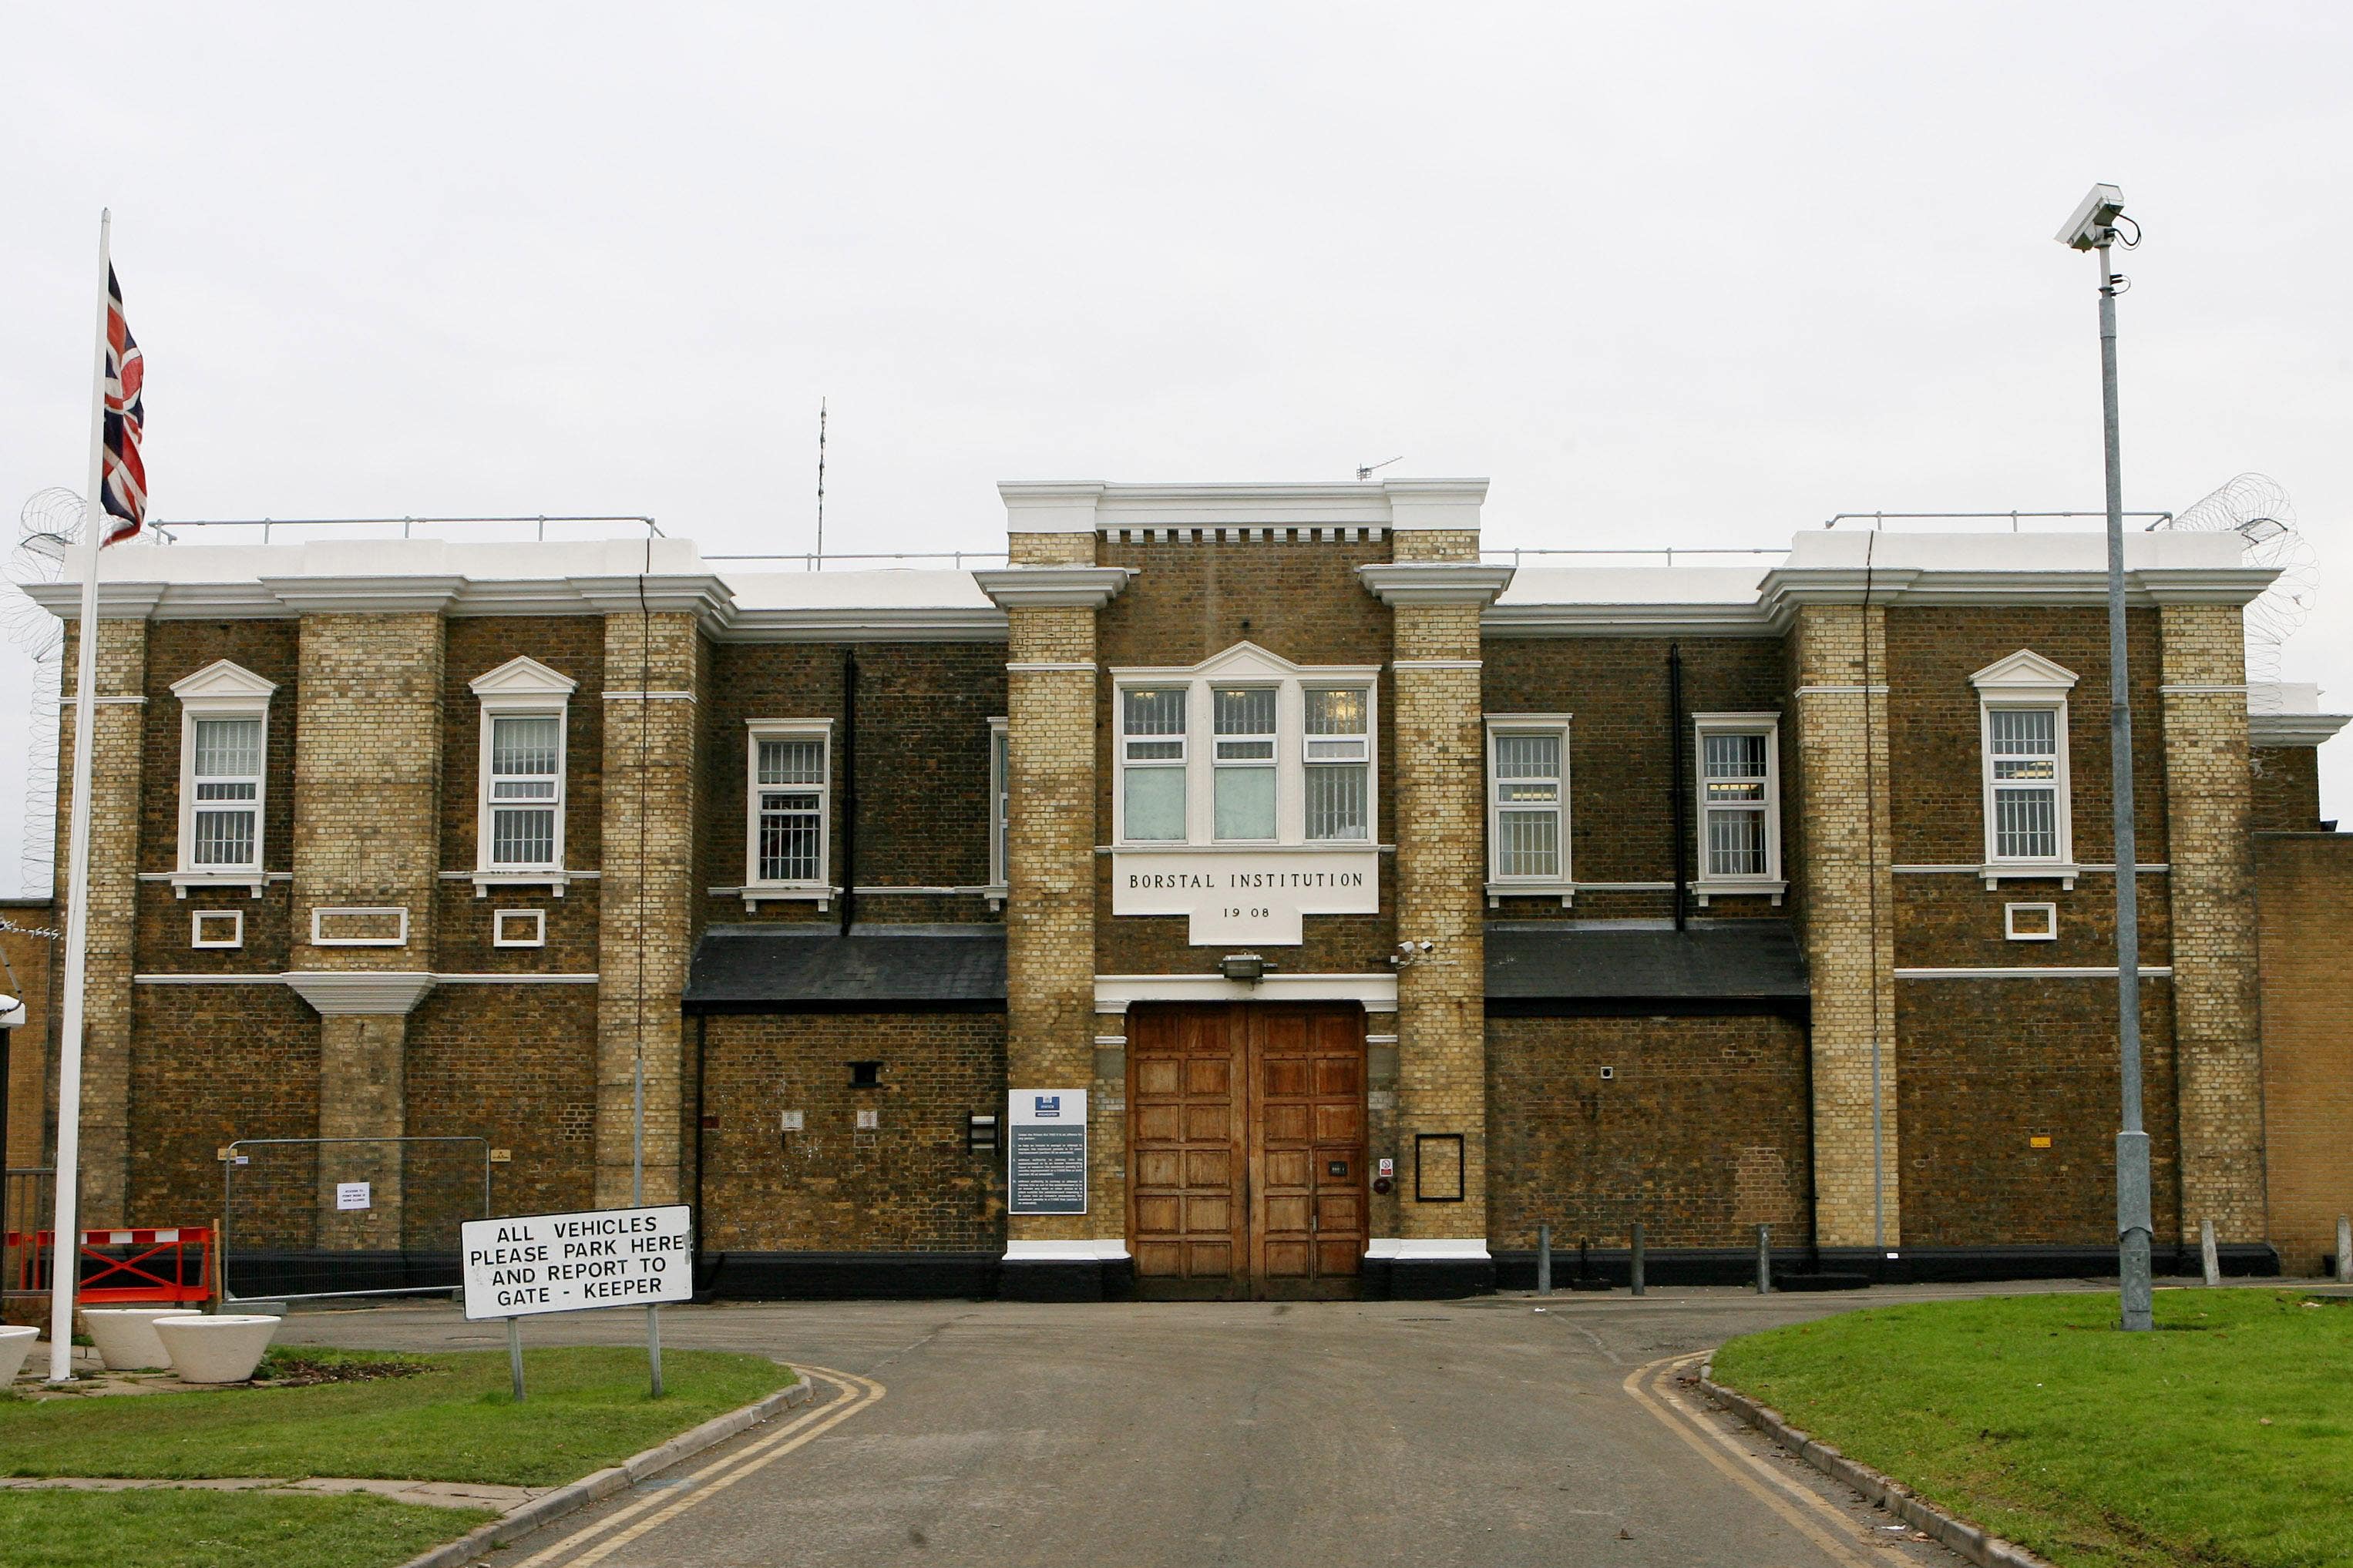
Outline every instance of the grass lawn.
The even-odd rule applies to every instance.
[[[399,1563],[493,1518],[487,1510],[459,1510],[402,1503],[370,1496],[293,1496],[160,1490],[108,1494],[79,1492],[0,1492],[0,1539],[9,1568],[93,1568],[97,1564],[151,1568],[376,1568]]]
[[[1715,1357],[1716,1379],[1778,1409],[1793,1423],[1953,1511],[2070,1568],[2197,1563],[2242,1568],[2303,1568],[2353,1562],[2353,1300],[2314,1303],[2296,1289],[2159,1290],[2155,1333],[2116,1332],[2114,1296],[2057,1295],[1983,1299],[1867,1310],[1731,1341]]]
[[[786,1385],[795,1377],[787,1368],[751,1355],[685,1351],[664,1353],[665,1399],[648,1397],[645,1354],[635,1349],[554,1348],[525,1352],[527,1402],[513,1403],[504,1351],[398,1357],[426,1365],[416,1376],[293,1387],[49,1400],[0,1400],[0,1473],[11,1475],[164,1478],[335,1477],[433,1479],[542,1486],[570,1481]],[[306,1358],[332,1355],[311,1347],[295,1347]],[[81,1493],[74,1505],[95,1510],[96,1499]]]

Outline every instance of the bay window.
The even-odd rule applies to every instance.
[[[1372,848],[1378,830],[1374,785],[1377,667],[1301,667],[1247,642],[1188,669],[1114,669],[1115,838],[1122,845]]]

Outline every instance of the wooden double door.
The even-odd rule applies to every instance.
[[[1366,1236],[1365,1028],[1361,1008],[1302,1004],[1138,1005],[1127,1013],[1129,1243],[1142,1294],[1164,1298],[1265,1299],[1355,1296]]]

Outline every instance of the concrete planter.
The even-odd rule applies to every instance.
[[[243,1382],[250,1378],[282,1320],[272,1315],[174,1316],[156,1321],[153,1329],[161,1340],[180,1379],[186,1383],[213,1384]]]
[[[110,1371],[165,1368],[171,1360],[152,1325],[164,1317],[194,1315],[185,1307],[142,1307],[112,1309],[84,1309],[81,1313],[105,1368]]]
[[[34,1346],[39,1332],[38,1328],[28,1326],[0,1325],[0,1388],[4,1388],[16,1378]]]

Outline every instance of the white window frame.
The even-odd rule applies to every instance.
[[[269,742],[269,707],[276,684],[227,659],[216,661],[170,687],[182,708],[177,862],[172,879],[181,899],[191,886],[242,886],[253,899],[261,897],[267,877],[265,868]],[[193,859],[196,810],[195,731],[198,720],[254,719],[261,725],[260,770],[255,779],[253,852],[249,863],[242,867],[197,866]]]
[[[519,657],[469,682],[479,704],[476,866],[474,876],[477,896],[485,896],[491,886],[549,885],[560,892],[565,882],[565,826],[569,804],[568,768],[569,700],[578,686],[575,680],[527,657]],[[552,800],[494,801],[491,768],[495,721],[501,718],[554,718],[558,728],[554,796]],[[501,864],[491,861],[495,808],[552,807],[553,829],[550,858],[545,862]]]
[[[999,907],[1009,896],[1009,826],[1011,778],[1009,747],[1009,719],[994,716],[987,721],[989,739],[988,773],[987,781],[988,829],[987,885],[984,890],[992,909]]]
[[[492,913],[492,946],[499,949],[540,948],[545,945],[545,910],[511,908],[494,910]],[[508,928],[509,921],[524,922],[521,933],[511,934]]]
[[[198,950],[222,950],[241,949],[244,943],[244,911],[230,910],[206,909],[191,911],[191,948]],[[227,936],[206,936],[205,927],[207,921],[231,922]]]
[[[740,892],[747,910],[754,910],[761,901],[813,901],[824,911],[841,889],[830,881],[831,820],[834,808],[832,719],[828,718],[755,719],[746,720],[745,783],[745,879]],[[807,879],[762,879],[759,875],[760,800],[762,786],[758,781],[759,749],[763,740],[815,739],[823,748],[822,783],[788,787],[818,795],[818,877]]]
[[[2004,907],[2005,939],[2015,942],[2055,942],[2057,938],[2057,905],[2055,901],[2007,902]],[[2043,917],[2041,930],[2021,929],[2020,915],[2030,912],[2039,913]]]
[[[1504,896],[1558,897],[1562,908],[1572,907],[1575,889],[1571,835],[1573,764],[1571,744],[1573,715],[1560,712],[1506,712],[1486,714],[1483,776],[1488,879],[1485,889],[1491,909]],[[1500,735],[1533,733],[1556,735],[1560,755],[1559,799],[1556,804],[1559,860],[1556,874],[1549,876],[1505,876],[1498,868],[1501,810],[1497,773],[1497,740]]]
[[[1208,704],[1208,797],[1212,843],[1253,847],[1282,843],[1286,695],[1295,696],[1299,727],[1303,731],[1303,697],[1295,691],[1287,695],[1280,682],[1250,678],[1210,682],[1202,689]],[[1240,837],[1222,837],[1216,833],[1217,794],[1221,773],[1271,773],[1275,779],[1273,835]],[[1217,692],[1221,691],[1268,691],[1273,695],[1273,717],[1271,731],[1239,731],[1229,737],[1216,728]],[[1265,758],[1223,756],[1223,748],[1226,744],[1245,745],[1268,744],[1272,754]],[[1304,771],[1299,773],[1301,842],[1304,842]],[[1187,722],[1190,729],[1195,712],[1188,701]],[[1191,805],[1188,787],[1188,829]]]
[[[2057,879],[2071,889],[2081,868],[2075,864],[2072,833],[2072,781],[2067,697],[2079,678],[2074,673],[2030,650],[2021,650],[1975,673],[1970,679],[1978,694],[1983,862],[1978,872],[1989,889],[2006,879]],[[1992,713],[2000,711],[2046,710],[2054,714],[2053,854],[2047,857],[2004,857],[1998,852]]]
[[[1767,895],[1774,905],[1780,905],[1788,887],[1782,866],[1781,814],[1778,772],[1778,712],[1769,711],[1694,713],[1691,782],[1695,807],[1694,822],[1695,878],[1691,886],[1702,908],[1715,896]],[[1727,877],[1713,875],[1708,868],[1708,815],[1712,808],[1706,796],[1705,741],[1710,734],[1756,734],[1764,737],[1765,795],[1761,809],[1766,829],[1766,872],[1757,876]]]
[[[1122,851],[1299,849],[1357,852],[1376,850],[1380,845],[1379,791],[1379,666],[1301,666],[1246,640],[1195,666],[1113,668],[1113,838]],[[1275,689],[1276,833],[1271,839],[1219,839],[1215,832],[1215,774],[1217,768],[1213,690],[1221,688],[1259,687]],[[1310,689],[1362,690],[1366,699],[1366,826],[1362,838],[1309,839],[1305,832],[1305,691]],[[1124,694],[1131,689],[1186,689],[1186,730],[1181,738],[1186,784],[1186,833],[1182,839],[1131,840],[1125,824]]]

